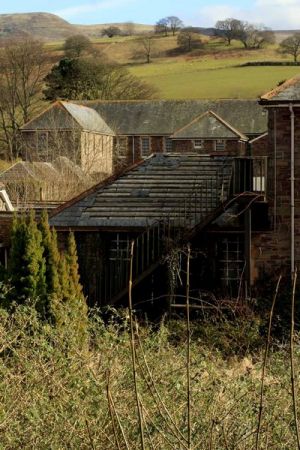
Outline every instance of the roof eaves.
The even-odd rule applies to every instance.
[[[267,136],[268,136],[268,132],[266,132],[256,137],[249,141],[249,144],[251,144]]]
[[[247,140],[249,140],[247,136],[246,136],[231,125],[221,117],[212,111],[209,111],[209,113],[215,117],[218,120],[222,123],[223,123],[225,127],[226,127],[230,130],[235,134],[241,138],[241,140],[249,141]]]
[[[106,131],[105,133],[103,132],[82,128],[82,131],[85,132],[90,132],[88,133],[92,132],[96,134],[107,136],[111,136],[114,137],[118,135],[109,127],[110,131],[110,132],[107,133]]]

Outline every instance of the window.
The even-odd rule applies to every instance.
[[[225,149],[225,140],[216,140],[215,143],[215,151],[224,151]]]
[[[117,140],[117,144],[116,148],[117,152],[117,156],[122,159],[126,158],[127,154],[127,137],[118,137]]]
[[[150,137],[141,137],[141,157],[144,158],[148,157],[150,154]]]
[[[204,140],[199,139],[195,139],[197,140],[194,140],[194,149],[201,150],[205,149],[204,148]]]
[[[43,159],[48,157],[48,133],[39,131],[37,134],[37,151],[39,156],[43,161]]]
[[[130,252],[131,240],[130,240],[128,235],[123,233],[124,234],[117,233],[115,237],[115,239],[112,239],[109,251],[109,260],[112,261],[129,261],[130,257]]]
[[[172,152],[173,148],[173,143],[172,139],[168,138],[165,138],[165,142],[164,140],[165,146],[165,152]]]
[[[235,237],[225,238],[220,242],[219,246],[220,254],[219,265],[220,273],[220,277],[224,285],[233,287],[238,285],[244,272],[245,264],[244,251],[242,239],[238,236]]]

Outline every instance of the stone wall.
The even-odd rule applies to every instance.
[[[31,161],[53,162],[57,157],[62,156],[68,157],[73,162],[76,164],[80,164],[80,131],[73,129],[75,130],[45,130],[27,131],[25,130],[21,132],[21,152],[24,160]]]
[[[251,146],[251,152],[252,156],[267,156],[268,154],[268,134],[265,134],[261,136],[256,138],[250,142]]]
[[[85,131],[81,133],[81,159],[80,164],[83,170],[87,173],[92,175],[97,174],[105,175],[110,176],[113,172],[113,137]]]
[[[268,170],[267,199],[270,206],[269,211],[270,231],[264,233],[253,237],[252,242],[253,281],[264,272],[271,274],[277,270],[290,270],[291,238],[291,187],[290,183],[291,159],[291,121],[289,107],[269,108],[268,130],[269,128],[268,141]],[[295,107],[295,221],[295,261],[300,263],[300,109]]]

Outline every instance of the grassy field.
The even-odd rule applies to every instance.
[[[155,87],[157,91],[156,98],[168,99],[225,98],[256,98],[270,90],[280,82],[299,74],[300,68],[288,66],[276,67],[239,67],[240,65],[250,61],[288,61],[292,58],[282,56],[278,51],[277,44],[258,50],[245,50],[241,43],[234,41],[230,47],[224,44],[223,40],[202,36],[203,48],[197,49],[187,54],[176,54],[177,44],[177,37],[170,36],[166,37],[154,36],[152,40],[151,63],[146,65],[141,42],[144,36],[137,36],[123,37],[118,36],[111,38],[101,38],[93,39],[94,47],[107,58],[125,66],[134,75]],[[55,51],[61,50],[63,42],[47,44],[48,49]]]
[[[207,98],[255,98],[267,92],[277,85],[278,82],[292,77],[299,74],[300,69],[296,67],[245,67],[241,68],[233,67],[221,67],[214,69],[209,69],[202,67],[201,62],[192,63],[154,64],[150,67],[145,66],[132,68],[131,72],[156,88],[158,92],[157,97],[164,99],[177,99],[184,98],[188,99]]]
[[[0,308],[0,400],[0,448],[4,450],[17,449],[58,450],[62,449],[135,450],[141,449],[132,368],[128,322],[125,316],[105,325],[97,315],[91,318],[89,347],[73,345],[72,327],[57,329],[39,321],[33,308],[20,307],[10,315]],[[250,349],[258,336],[258,323],[249,318],[237,321],[231,326],[219,317],[218,324],[192,326],[191,361],[191,448],[195,450],[254,450],[260,400],[260,386],[263,348]],[[146,450],[187,450],[187,396],[185,323],[179,321],[153,329],[140,327],[136,332],[137,388],[141,407],[145,446]],[[294,420],[292,404],[288,348],[281,344],[271,352],[266,374],[259,449],[287,450],[296,449]],[[300,361],[299,344],[297,339],[295,362],[298,368]],[[224,355],[218,346],[218,341],[226,354],[226,347],[232,356]]]

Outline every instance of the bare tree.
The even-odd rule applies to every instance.
[[[186,30],[182,30],[178,35],[177,39],[177,43],[182,50],[186,52],[188,52],[197,47],[198,48],[202,46],[202,42],[198,34],[191,32],[193,31]]]
[[[228,45],[231,45],[231,40],[239,38],[242,26],[242,22],[239,20],[232,18],[226,18],[228,19],[218,21],[215,26],[216,30],[216,35],[224,38]]]
[[[49,68],[49,61],[42,44],[32,39],[26,39],[26,40],[9,43],[0,53],[0,137],[5,147],[10,158],[13,159],[18,156],[19,147],[18,140],[18,128],[28,121],[29,121],[41,106],[41,95],[43,80]]]
[[[262,25],[258,26],[251,24],[247,22],[240,22],[241,27],[238,32],[237,37],[243,44],[246,49],[259,49],[266,45],[271,44],[275,42],[275,36],[273,31]]]
[[[163,34],[164,36],[168,36],[169,26],[168,19],[166,18],[161,18],[156,24],[155,29],[155,33],[159,34]]]
[[[147,36],[149,37],[145,37],[140,40],[142,48],[143,53],[146,59],[146,63],[148,63],[148,65],[151,61],[151,56],[153,44],[152,43],[153,41],[151,36]]]
[[[75,57],[79,57],[85,52],[91,49],[92,45],[90,40],[85,36],[80,34],[76,35],[74,35],[67,38],[63,46],[65,53],[66,56],[71,58]]]
[[[174,36],[179,29],[183,27],[183,23],[181,19],[180,19],[176,16],[170,16],[166,18],[168,25],[173,35]]]
[[[292,55],[295,63],[296,61],[297,63],[298,57],[300,54],[300,33],[296,33],[291,36],[283,40],[280,44],[280,46],[279,51],[284,54]]]

